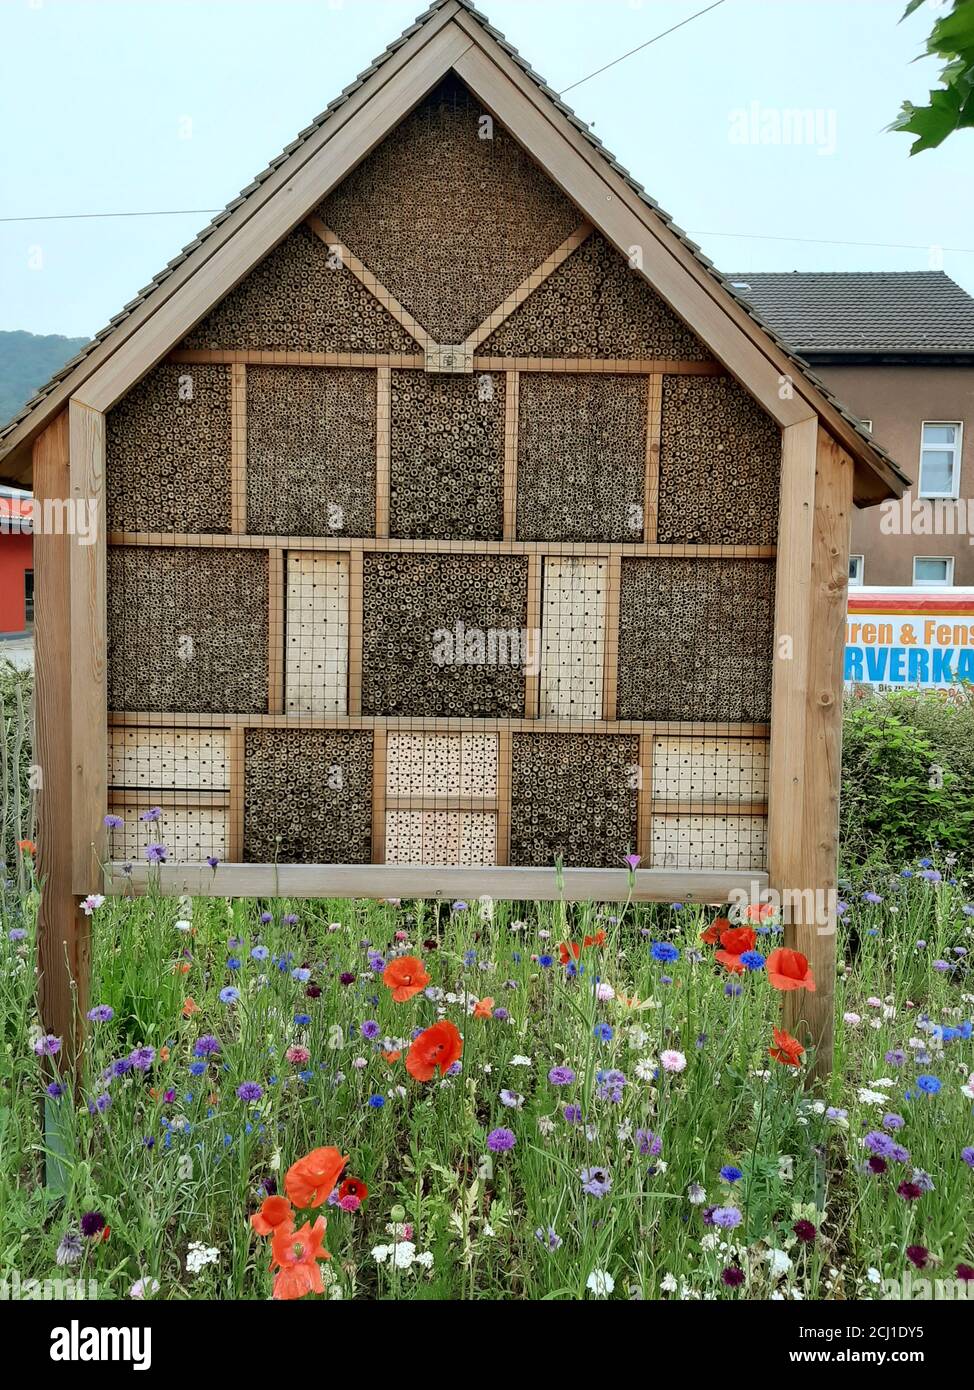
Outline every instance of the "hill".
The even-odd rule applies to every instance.
[[[0,331],[0,426],[17,412],[46,381],[81,349],[89,339],[83,338],[71,338],[58,335],[36,335],[26,331]]]

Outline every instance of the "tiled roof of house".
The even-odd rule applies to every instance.
[[[906,272],[805,272],[741,273],[727,277],[738,296],[746,299],[794,349],[804,354],[815,353],[974,353],[974,299],[942,271]]]

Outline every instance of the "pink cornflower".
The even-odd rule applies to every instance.
[[[294,1045],[288,1048],[285,1055],[288,1062],[297,1065],[306,1065],[310,1060],[310,1052],[307,1048],[298,1045]]]
[[[682,1072],[686,1066],[686,1056],[681,1052],[672,1049],[664,1050],[660,1055],[660,1062],[664,1070],[668,1072],[677,1073]]]

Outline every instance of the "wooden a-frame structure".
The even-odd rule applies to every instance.
[[[104,518],[106,413],[280,242],[305,220],[330,244],[337,238],[312,218],[317,206],[451,70],[582,212],[581,227],[490,318],[495,326],[551,274],[593,228],[628,258],[639,247],[638,271],[781,429],[781,473],[772,705],[768,882],[778,890],[835,892],[841,731],[842,661],[851,508],[902,494],[907,480],[864,430],[751,311],[596,140],[466,0],[439,0],[83,351],[0,436],[0,472],[6,480],[33,487],[38,502],[87,501]],[[40,872],[45,882],[40,927],[41,1010],[45,1027],[66,1037],[70,1056],[86,1003],[88,922],[77,910],[78,896],[102,889],[106,792],[106,527],[100,524],[94,545],[42,531],[35,539]],[[314,894],[554,896],[554,875],[544,870],[459,870],[230,865],[216,892]],[[824,1067],[830,1062],[835,918],[790,923],[790,938],[810,957],[820,985],[815,995],[800,996],[787,1022],[807,1027]],[[637,896],[714,902],[732,885],[733,875],[640,869]],[[436,344],[345,247],[351,272],[392,312],[416,343],[416,361],[441,353],[443,370],[456,370],[458,351],[475,357],[486,333],[460,344]],[[566,894],[579,899],[625,896],[625,871],[578,871],[567,872]],[[204,869],[168,886],[175,891],[213,892]]]

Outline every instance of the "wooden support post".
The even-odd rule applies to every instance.
[[[622,557],[618,554],[610,554],[606,561],[606,583],[603,693],[602,713],[604,719],[614,721],[617,717],[620,609],[622,574]]]
[[[662,374],[654,373],[648,377],[647,398],[647,423],[644,497],[643,502],[643,540],[648,543],[656,543],[658,534],[659,478],[662,413],[662,401],[663,379]]]
[[[247,421],[246,382],[247,366],[241,363],[235,363],[230,366],[231,379],[231,533],[235,535],[247,534],[246,472],[247,466]]]
[[[543,574],[543,557],[540,551],[529,554],[527,568],[527,619],[526,623],[530,653],[534,661],[535,669],[525,674],[525,697],[524,716],[528,719],[537,719],[540,697],[540,674],[543,661],[542,640]]]
[[[227,732],[229,756],[228,763],[229,808],[227,857],[230,862],[242,864],[244,857],[246,738],[246,727],[238,724]]]
[[[508,540],[516,539],[517,470],[518,452],[519,388],[519,373],[512,371],[506,373],[505,396],[505,442],[503,496],[503,539]]]
[[[501,729],[498,733],[498,758],[496,812],[496,865],[505,866],[510,864],[513,762],[513,732],[509,729]]]
[[[796,991],[784,996],[784,1027],[815,1050],[808,1080],[815,1082],[830,1075],[833,1051],[839,798],[841,770],[843,637],[847,603],[848,561],[853,501],[853,465],[849,456],[816,424],[802,424],[784,430],[781,522],[779,548],[779,611],[773,699],[769,844],[771,886],[782,895],[787,943],[807,956],[816,981],[816,992]],[[790,663],[781,642],[792,637]]]
[[[376,489],[375,504],[376,538],[389,538],[391,473],[391,368],[381,366],[377,371],[376,454]]]
[[[268,714],[279,714],[284,712],[286,695],[285,688],[285,635],[286,583],[285,576],[286,554],[281,546],[271,546],[268,550]]]
[[[639,738],[639,765],[640,775],[637,800],[637,840],[636,851],[640,856],[643,868],[650,868],[652,860],[653,763],[654,751],[654,738],[652,734],[644,733]]]
[[[377,728],[373,732],[372,827],[372,864],[384,864],[386,855],[386,810],[388,767],[388,736],[385,728]]]
[[[361,549],[351,550],[348,559],[349,571],[348,622],[348,669],[347,714],[351,716],[360,716],[362,711],[364,610],[364,555]]]
[[[63,503],[71,497],[68,412],[63,410],[38,438],[33,447],[33,492],[42,519],[33,540],[36,599],[35,648],[35,766],[37,770],[38,849],[37,868],[42,885],[38,919],[38,994],[40,1018],[45,1031],[62,1039],[62,1050],[55,1062],[69,1076],[76,1066],[87,1006],[90,948],[90,919],[81,912],[73,889],[71,724],[67,714],[71,706],[71,662],[70,551],[75,539],[65,531],[57,532],[44,523],[44,508],[49,505],[51,516],[63,514]]]

